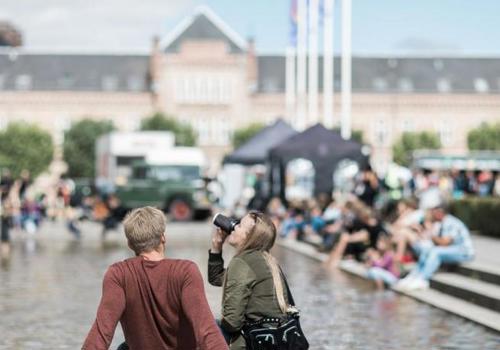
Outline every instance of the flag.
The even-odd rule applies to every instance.
[[[290,46],[295,47],[297,46],[298,21],[297,4],[297,0],[291,0],[290,5],[290,11],[289,15],[290,25],[289,42]]]

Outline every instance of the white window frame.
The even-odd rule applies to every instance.
[[[380,118],[375,121],[374,133],[375,131],[375,144],[379,146],[386,146],[389,142],[389,129],[387,120],[384,118]]]
[[[402,120],[401,128],[402,132],[414,132],[415,130],[415,124],[413,119],[411,118],[407,118]]]
[[[440,142],[442,147],[448,147],[453,144],[454,139],[453,138],[453,124],[450,120],[441,118],[436,124],[436,125],[435,129],[438,134]]]

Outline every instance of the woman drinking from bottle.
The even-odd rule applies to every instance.
[[[208,272],[209,283],[215,286],[223,286],[222,309],[222,317],[220,326],[230,345],[230,350],[245,349],[245,341],[240,332],[246,322],[254,322],[266,317],[285,318],[289,307],[283,280],[278,263],[270,253],[276,238],[276,229],[270,218],[259,212],[250,211],[230,232],[226,232],[219,228],[213,233],[211,248],[209,253]],[[236,249],[236,253],[225,270],[222,255],[222,246],[226,239],[230,245]]]

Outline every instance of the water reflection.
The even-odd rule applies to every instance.
[[[311,339],[312,349],[477,349],[500,349],[500,335],[494,332],[458,317],[390,291],[376,291],[372,285],[366,281],[337,271],[331,273],[323,270],[315,261],[284,250],[276,250],[276,254],[285,267],[297,302],[302,311],[302,326]]]
[[[25,237],[17,237],[12,247],[11,258],[2,262],[0,273],[0,349],[79,349],[94,319],[101,292],[102,277],[109,264],[132,256],[121,234],[109,235],[103,243],[100,237],[100,229],[89,224],[83,227],[84,232],[82,241],[76,241],[62,228],[54,224],[46,226],[35,240],[34,249],[26,249]],[[315,261],[280,248],[274,251],[286,271],[297,303],[302,311],[302,324],[313,349],[498,349],[500,342],[499,335],[475,324],[391,292],[376,292],[371,284],[338,271],[333,273],[327,272]],[[203,224],[170,224],[167,239],[167,256],[175,258],[188,258],[196,261],[205,277],[207,266],[206,262],[210,228]],[[216,317],[220,314],[221,289],[206,285],[206,291],[208,300]],[[115,335],[112,349],[117,347],[123,336],[119,328]],[[224,254],[231,254],[229,248]]]

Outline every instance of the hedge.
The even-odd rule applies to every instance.
[[[454,201],[450,204],[451,213],[462,220],[468,227],[471,231],[477,231],[481,234],[500,238],[500,198],[496,197],[489,197],[485,198],[475,197],[468,197],[463,199]]]

